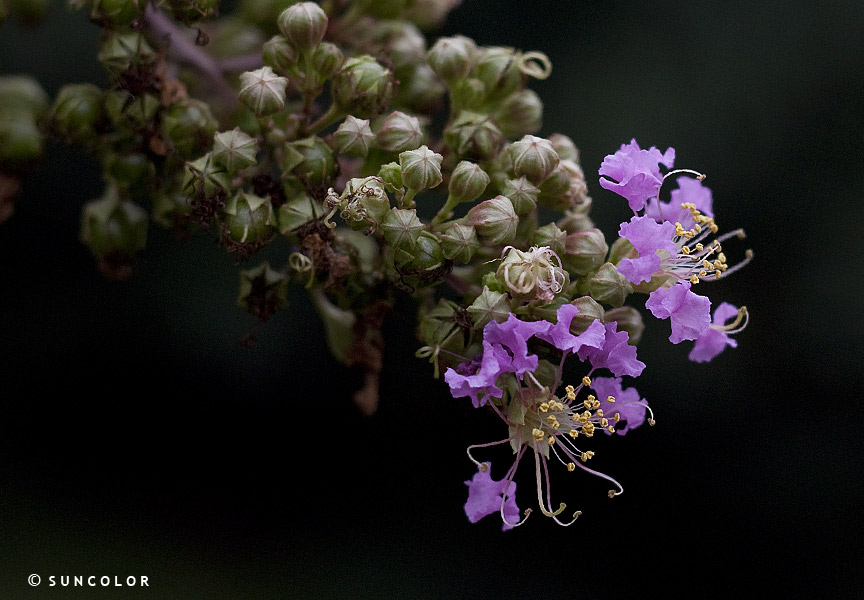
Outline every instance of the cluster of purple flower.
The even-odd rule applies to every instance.
[[[532,510],[527,508],[521,521],[516,503],[514,477],[521,459],[530,449],[533,453],[539,511],[563,525],[570,525],[581,514],[576,510],[571,521],[558,519],[567,506],[563,503],[552,511],[548,461],[554,458],[572,472],[579,468],[614,483],[610,498],[624,491],[615,479],[584,466],[595,453],[579,447],[579,442],[592,437],[597,430],[621,435],[654,417],[647,403],[634,388],[623,388],[621,376],[638,377],[644,368],[626,331],[618,331],[617,323],[595,320],[579,332],[571,325],[579,310],[567,302],[557,309],[555,321],[523,321],[512,313],[502,322],[491,321],[483,328],[482,353],[444,373],[453,397],[470,397],[475,407],[490,406],[508,427],[508,437],[494,442],[470,446],[467,453],[479,470],[467,484],[470,491],[465,510],[471,523],[497,511],[506,530],[523,523]],[[694,293],[691,288],[702,281],[722,277],[745,265],[753,255],[748,251],[746,260],[729,268],[720,243],[732,236],[744,237],[741,231],[713,237],[719,230],[713,219],[711,191],[702,184],[704,176],[692,170],[678,170],[660,174],[660,164],[672,169],[675,150],[640,149],[635,140],[604,160],[599,171],[601,186],[626,198],[635,216],[620,226],[619,235],[633,247],[615,267],[636,291],[649,294],[645,306],[657,318],[671,320],[671,342],[696,341],[689,357],[696,362],[709,362],[727,346],[738,345],[730,336],[746,326],[747,310],[724,302],[716,308],[711,322],[709,298]],[[509,443],[516,458],[501,480],[491,479],[490,463],[474,460],[471,450]],[[568,385],[561,391],[564,361],[573,354],[589,368],[578,386]],[[697,175],[697,180],[681,176],[668,204],[659,200],[660,187],[668,176],[684,172]],[[561,352],[558,365],[538,357]],[[592,377],[597,369],[608,370],[615,377]]]

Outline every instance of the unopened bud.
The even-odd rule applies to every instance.
[[[474,326],[477,330],[483,328],[488,322],[493,321],[500,323],[508,319],[511,312],[511,305],[509,296],[504,293],[491,290],[488,286],[484,286],[483,291],[467,309],[474,322]]]
[[[539,184],[540,192],[538,202],[542,205],[557,211],[564,211],[570,209],[582,210],[587,200],[587,187],[583,171],[579,165],[569,160],[562,160],[553,172]]]
[[[399,152],[416,149],[424,140],[424,135],[418,118],[398,111],[394,111],[384,119],[375,135],[376,144],[382,149],[393,152]]]
[[[156,60],[156,53],[138,32],[127,32],[125,33],[113,33],[104,41],[97,56],[98,60],[114,75],[118,76],[134,67],[150,65]]]
[[[340,125],[333,135],[333,139],[336,145],[336,149],[340,152],[351,156],[364,157],[368,154],[372,141],[376,138],[370,127],[370,123],[368,119],[359,119],[349,115]]]
[[[273,209],[269,200],[252,194],[248,194],[241,191],[232,196],[226,203],[224,208],[225,218],[225,232],[232,241],[241,244],[255,244],[267,242],[273,235],[276,222]]]
[[[490,182],[490,176],[478,165],[468,161],[461,161],[455,168],[452,173],[448,187],[450,198],[456,203],[470,202],[481,196]]]
[[[600,267],[596,274],[592,277],[588,283],[588,288],[591,297],[600,302],[608,304],[614,307],[619,307],[623,305],[627,297],[633,290],[632,286],[623,275],[618,272],[614,265],[607,262]]]
[[[266,321],[279,310],[288,305],[287,293],[288,285],[288,279],[285,274],[274,270],[266,262],[250,270],[240,270],[240,283],[237,304],[262,321]]]
[[[377,175],[384,183],[389,185],[396,189],[404,188],[402,177],[402,169],[399,163],[392,162],[382,165]]]
[[[456,260],[467,264],[480,247],[480,243],[475,228],[470,225],[455,222],[452,223],[440,234],[441,244],[445,257],[451,260]]]
[[[192,198],[205,199],[225,195],[232,186],[231,178],[226,169],[214,161],[210,152],[200,158],[186,163],[182,187],[183,193]]]
[[[212,114],[208,105],[200,101],[191,98],[187,98],[173,104],[162,113],[162,122],[161,129],[164,138],[171,143],[181,158],[188,160],[200,155],[211,146],[218,123]]]
[[[578,308],[579,312],[574,317],[571,323],[570,330],[572,334],[577,335],[582,333],[597,319],[603,319],[606,313],[602,306],[595,300],[589,296],[582,296],[569,302]]]
[[[519,221],[512,204],[510,200],[504,196],[499,195],[488,200],[481,202],[470,209],[466,216],[466,223],[474,226],[481,242],[485,245],[502,245],[511,242],[515,237]]]
[[[525,215],[530,213],[536,206],[539,189],[530,182],[524,176],[514,180],[507,180],[504,184],[502,190],[502,194],[509,198],[513,204],[515,210],[518,215]]]
[[[467,77],[452,81],[449,85],[450,98],[452,107],[460,109],[480,112],[484,109],[485,103],[485,89],[482,83],[478,79],[471,77]]]
[[[31,77],[22,75],[0,76],[0,109],[9,112],[20,112],[28,114],[34,119],[41,117],[48,107],[48,96],[39,83]]]
[[[334,44],[327,42],[322,42],[312,51],[311,62],[312,66],[321,82],[331,78],[340,69],[344,62],[344,56],[339,47]]]
[[[617,323],[617,331],[627,331],[629,336],[628,343],[632,345],[638,344],[644,331],[645,327],[641,314],[638,310],[630,306],[623,306],[606,312],[604,319],[604,323]]]
[[[221,132],[214,134],[212,156],[214,161],[224,166],[229,174],[233,174],[257,163],[258,141],[238,128],[229,131]]]
[[[555,133],[548,138],[553,148],[562,160],[570,160],[577,164],[580,162],[579,159],[580,157],[578,149],[570,137],[559,133]]]
[[[410,2],[402,13],[402,17],[412,22],[422,29],[429,30],[438,28],[443,22],[447,15],[452,9],[460,4],[461,0],[414,0]]]
[[[321,139],[317,137],[311,137],[286,144],[285,149],[285,154],[282,165],[285,171],[289,171],[301,180],[305,185],[317,188],[330,186],[338,171],[338,164],[331,148]]]
[[[587,214],[578,211],[568,210],[562,218],[557,221],[557,225],[564,231],[570,234],[594,228],[594,223]],[[590,206],[590,199],[589,197],[587,205]]]
[[[298,54],[296,50],[284,36],[276,35],[262,45],[262,59],[265,65],[271,67],[275,71],[281,73],[286,73],[296,66],[298,58]]]
[[[103,105],[105,114],[115,129],[126,132],[143,128],[153,120],[160,107],[160,102],[154,95],[147,93],[135,96],[122,89],[107,91],[103,97]]]
[[[534,233],[532,242],[535,246],[542,247],[548,247],[560,256],[564,256],[567,234],[563,231],[554,223],[550,223],[537,229]]]
[[[279,112],[284,109],[286,93],[287,79],[276,75],[271,67],[265,66],[256,70],[240,74],[240,90],[239,94],[240,100],[258,116],[266,116]]]
[[[54,103],[51,116],[53,129],[67,142],[85,142],[96,138],[95,128],[102,116],[102,92],[98,87],[92,84],[71,84],[61,88]]]
[[[156,172],[154,165],[145,154],[137,153],[112,153],[106,155],[104,159],[105,174],[122,190],[135,197],[146,196],[150,185]]]
[[[562,258],[567,269],[578,274],[583,275],[595,270],[604,263],[609,249],[602,232],[596,228],[567,235],[565,245],[565,252]]]
[[[418,237],[415,246],[410,252],[396,250],[397,257],[395,261],[396,279],[400,284],[415,289],[432,285],[440,281],[449,268],[438,240],[433,234],[423,230]]]
[[[427,114],[433,114],[441,108],[446,91],[446,87],[437,77],[430,67],[424,63],[417,63],[409,74],[400,81],[394,103],[418,113]]]
[[[99,262],[100,269],[108,276],[115,279],[124,279],[131,275],[131,263],[137,253],[145,247],[148,225],[148,214],[141,207],[130,201],[120,199],[115,187],[110,186],[102,198],[88,202],[83,206],[80,234],[80,238]]]
[[[325,214],[321,203],[304,194],[293,198],[280,206],[277,212],[277,222],[279,231],[284,235],[289,233],[308,223],[313,220],[320,218]]]
[[[505,138],[502,132],[487,115],[475,113],[468,111],[462,111],[444,133],[444,138],[449,148],[461,158],[480,161],[490,159],[496,155],[505,142]]]
[[[620,237],[613,242],[609,256],[609,262],[617,266],[623,258],[635,258],[637,254],[631,242],[625,238]]]
[[[505,136],[512,138],[534,133],[540,129],[542,123],[543,105],[539,97],[534,91],[526,89],[515,92],[503,100],[493,116]]]
[[[289,7],[282,12],[278,19],[278,26],[282,33],[296,49],[302,52],[307,52],[321,42],[327,29],[328,19],[326,14],[316,2],[301,2]]]
[[[462,36],[440,38],[427,53],[426,58],[428,64],[439,77],[448,83],[465,77],[470,72],[472,61],[472,55],[476,50],[476,46],[472,39]]]
[[[442,156],[430,150],[427,146],[424,145],[417,149],[400,153],[399,158],[402,174],[402,181],[407,188],[417,191],[433,188],[440,184],[443,179],[441,168]]]
[[[560,160],[548,140],[530,135],[526,135],[521,140],[510,145],[508,150],[513,162],[514,173],[518,176],[524,175],[535,184],[543,180],[557,167]]]
[[[408,250],[413,250],[420,234],[424,229],[424,225],[417,216],[415,209],[408,209],[392,208],[387,214],[381,225],[385,239],[392,247]]]
[[[381,113],[389,104],[394,92],[393,74],[369,55],[348,59],[332,80],[332,89],[335,103],[346,112],[362,118],[368,118]]]
[[[522,84],[522,74],[519,68],[517,53],[511,48],[497,47],[480,48],[476,55],[473,73],[483,84],[487,93],[487,99],[502,98],[518,90]]]

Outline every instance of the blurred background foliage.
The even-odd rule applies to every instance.
[[[359,377],[328,356],[320,323],[302,294],[263,327],[236,305],[237,268],[228,254],[203,235],[181,243],[154,227],[134,278],[121,284],[104,280],[77,238],[80,206],[102,192],[97,165],[74,150],[51,143],[45,161],[26,180],[13,218],[0,228],[0,540],[0,591],[4,597],[118,597],[115,590],[28,589],[27,574],[149,574],[151,589],[122,591],[130,598],[512,598],[545,593],[577,598],[617,598],[649,593],[699,597],[742,590],[800,595],[817,588],[821,597],[850,597],[861,579],[860,499],[862,440],[855,430],[864,380],[860,203],[864,198],[864,4],[857,2],[692,2],[467,0],[450,15],[441,35],[464,34],[483,44],[544,51],[554,63],[552,77],[532,85],[546,104],[542,136],[562,131],[580,146],[598,225],[611,239],[627,212],[626,203],[597,185],[596,171],[603,157],[634,137],[644,146],[676,147],[676,165],[706,171],[721,228],[745,227],[757,258],[746,270],[713,286],[711,299],[748,305],[752,318],[735,351],[727,351],[709,366],[687,363],[685,348],[668,345],[668,325],[649,318],[639,355],[649,366],[635,385],[656,410],[658,427],[636,431],[597,454],[598,465],[622,481],[628,493],[610,502],[597,481],[557,475],[555,493],[584,516],[566,531],[536,515],[525,527],[502,535],[494,518],[471,526],[461,511],[472,470],[464,446],[500,438],[498,421],[452,399],[426,363],[414,358],[413,318],[407,303],[388,321],[381,408],[375,418],[363,418],[349,401]],[[106,80],[95,58],[100,30],[56,2],[38,27],[11,20],[0,29],[0,73],[31,73],[52,96],[63,83]],[[531,497],[532,482],[520,479],[520,498]],[[492,452],[486,458],[501,466],[509,457]]]

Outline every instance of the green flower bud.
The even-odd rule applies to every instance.
[[[90,250],[99,263],[100,270],[107,276],[113,279],[124,279],[131,275],[131,263],[135,255],[145,247],[148,224],[148,214],[135,203],[120,199],[115,188],[110,186],[103,197],[86,203],[83,208],[80,232],[80,239]]]
[[[400,153],[399,158],[403,182],[406,187],[419,192],[427,189],[434,188],[442,182],[443,178],[441,170],[442,155],[434,152],[424,145],[417,149]]]
[[[8,162],[15,166],[24,166],[41,155],[43,150],[43,137],[32,117],[26,113],[0,111],[0,162]]]
[[[579,165],[569,160],[562,160],[556,168],[539,186],[541,192],[538,200],[540,204],[549,208],[560,211],[583,206],[588,199],[587,194],[587,187],[583,171]]]
[[[393,152],[400,152],[415,149],[424,141],[424,135],[418,118],[395,110],[382,121],[375,135],[376,144],[382,149]]]
[[[288,288],[288,279],[285,274],[272,269],[269,263],[265,262],[257,267],[247,270],[240,270],[240,283],[237,304],[262,321],[266,321],[279,310],[288,306],[287,292]]]
[[[224,197],[232,187],[231,178],[226,169],[214,161],[210,152],[198,159],[186,163],[182,187],[183,193],[194,199],[201,200]]]
[[[127,32],[123,33],[113,33],[104,41],[97,56],[98,60],[114,75],[118,76],[135,67],[143,67],[151,64],[156,61],[157,56],[155,52],[144,39],[141,35],[135,32]]]
[[[513,162],[514,173],[518,176],[525,175],[532,183],[537,183],[543,180],[557,167],[560,160],[548,140],[530,135],[526,135],[521,140],[510,145],[508,152]]]
[[[575,233],[594,228],[594,224],[588,215],[583,213],[572,210],[567,210],[565,214],[557,223],[560,228],[569,234]],[[588,204],[590,207],[590,197]]]
[[[164,139],[170,141],[176,151],[181,158],[188,160],[200,155],[210,147],[218,124],[212,114],[208,105],[192,98],[188,98],[173,104],[162,113],[161,131]]]
[[[473,320],[475,329],[482,329],[485,325],[491,321],[502,323],[508,319],[511,311],[511,305],[509,296],[504,293],[491,290],[488,286],[484,286],[483,291],[467,309]]]
[[[155,196],[153,201],[152,216],[153,220],[161,226],[167,228],[182,228],[189,223],[192,211],[192,206],[189,198],[185,195],[176,187],[170,186],[165,189],[159,190]]]
[[[394,92],[393,74],[369,55],[348,59],[332,80],[332,91],[336,104],[346,112],[362,118],[368,118],[379,114],[387,107],[391,100]]]
[[[540,247],[548,247],[553,251],[560,256],[564,256],[567,234],[563,231],[554,223],[551,223],[539,228],[534,232],[533,241],[534,245]]]
[[[558,133],[556,133],[551,135],[548,139],[553,148],[562,160],[570,160],[579,165],[579,151],[573,142],[572,139],[565,135]]]
[[[327,29],[328,19],[326,14],[316,2],[301,2],[286,9],[279,15],[278,22],[279,29],[295,48],[301,52],[307,52],[321,42]]]
[[[481,243],[493,246],[502,245],[510,242],[515,238],[519,219],[510,200],[504,196],[500,195],[482,202],[472,207],[466,215],[466,223],[474,226]]]
[[[225,217],[224,221],[225,233],[231,241],[241,244],[263,244],[270,240],[274,233],[273,229],[276,223],[273,208],[268,199],[239,191],[226,202],[224,209]]]
[[[471,68],[473,55],[476,50],[476,46],[472,39],[462,36],[439,38],[426,55],[426,62],[440,78],[449,83],[467,76]]]
[[[365,178],[355,178],[348,181],[342,194],[337,200],[341,218],[353,229],[364,229],[370,225],[375,226],[381,224],[387,217],[390,211],[389,199],[380,180],[376,177],[369,177]]]
[[[455,222],[450,224],[440,235],[441,244],[444,255],[447,259],[456,260],[467,264],[473,256],[480,248],[480,243],[475,228],[470,225]]]
[[[291,71],[297,64],[298,58],[298,54],[296,50],[288,41],[284,36],[276,35],[262,45],[262,59],[265,65],[271,67],[275,72],[284,73]]]
[[[635,258],[637,255],[631,242],[625,238],[620,237],[613,242],[609,256],[609,262],[617,266],[623,258]]]
[[[569,277],[566,271],[562,268],[559,256],[548,247],[533,247],[526,251],[511,247],[500,264],[496,272],[496,277],[510,292],[511,296],[517,299],[528,301],[537,301],[543,304],[551,303],[569,281]]]
[[[167,0],[168,6],[173,17],[177,20],[187,25],[212,18],[218,15],[219,7],[219,0]]]
[[[483,84],[476,78],[467,77],[453,81],[449,85],[450,97],[451,105],[457,109],[466,109],[472,111],[482,111],[485,103],[485,90]]]
[[[438,283],[449,268],[438,240],[433,234],[423,230],[417,238],[415,247],[409,252],[402,250],[396,250],[395,268],[396,272],[394,279],[400,285],[415,289]]]
[[[359,119],[349,115],[340,125],[334,133],[332,138],[336,145],[336,149],[341,152],[350,156],[364,157],[368,154],[372,141],[376,138],[370,127],[370,123],[368,119]]]
[[[22,75],[0,76],[0,110],[8,112],[20,112],[28,114],[35,120],[42,116],[48,106],[48,96],[38,82],[31,77]]]
[[[618,272],[614,265],[608,262],[603,264],[594,276],[589,280],[587,285],[590,296],[599,302],[605,303],[615,307],[619,307],[623,305],[628,295],[633,292],[632,286],[623,275]]]
[[[378,173],[378,177],[385,183],[390,185],[396,189],[400,189],[404,187],[402,176],[402,168],[398,163],[392,162],[381,166]]]
[[[312,66],[322,83],[337,73],[344,63],[344,56],[339,47],[334,44],[327,42],[321,42],[312,53],[311,60]]]
[[[386,56],[397,78],[404,79],[406,74],[406,70],[423,61],[426,53],[426,41],[424,36],[413,24],[400,20],[389,20],[373,21],[364,22],[364,27],[358,28],[357,32],[360,37],[355,43],[366,50],[370,55]]]
[[[306,187],[317,188],[325,187],[331,183],[338,171],[338,164],[332,150],[321,138],[311,137],[286,144],[284,157],[282,165],[284,170],[292,173],[302,181]]]
[[[590,229],[585,231],[571,234],[566,237],[565,252],[562,258],[567,269],[580,275],[584,275],[598,268],[605,260],[609,248],[601,231],[597,229]]]
[[[426,114],[435,113],[443,104],[443,99],[447,89],[428,66],[424,63],[417,63],[413,70],[406,77],[401,80],[394,103],[399,106],[407,108],[415,112]]]
[[[144,94],[135,96],[122,89],[107,91],[103,97],[103,104],[105,113],[112,125],[117,129],[124,132],[131,130],[140,130],[153,120],[160,105],[159,100],[151,94]]]
[[[488,116],[467,111],[462,111],[444,132],[444,138],[447,145],[458,157],[479,161],[488,160],[497,154],[505,142],[505,137],[495,124],[490,120]]]
[[[525,215],[530,213],[536,208],[537,198],[540,190],[530,182],[524,176],[514,180],[507,180],[502,187],[502,194],[511,200],[518,215]]]
[[[407,6],[401,17],[412,22],[422,29],[427,30],[435,29],[441,26],[449,12],[454,8],[460,4],[461,0],[412,0]]]
[[[523,89],[512,94],[503,101],[494,113],[493,117],[506,137],[511,138],[534,133],[540,129],[542,123],[543,105],[536,93],[528,89]]]
[[[137,197],[146,195],[147,189],[156,173],[155,166],[146,155],[139,153],[120,154],[116,153],[111,153],[106,156],[104,161],[105,173],[116,184],[119,189]]]
[[[136,0],[93,0],[90,16],[91,20],[95,22],[112,26],[116,28],[128,27],[139,15],[139,9],[143,10],[143,6]]]
[[[626,331],[629,335],[628,343],[632,345],[637,345],[640,340],[645,328],[641,313],[636,309],[630,306],[623,306],[606,312],[603,321],[605,323],[617,322],[617,331]]]
[[[490,182],[490,176],[478,165],[468,161],[461,161],[455,168],[452,173],[448,187],[449,194],[454,203],[459,203],[470,202],[481,196]]]
[[[487,47],[479,49],[475,56],[473,75],[484,84],[488,99],[505,97],[521,88],[522,84],[522,74],[519,67],[518,55],[512,48],[498,47]]]
[[[318,219],[324,216],[325,212],[322,205],[317,201],[306,195],[301,195],[291,199],[279,207],[277,214],[278,230],[285,235],[314,220]]]
[[[102,117],[102,91],[96,86],[92,84],[70,84],[62,87],[59,91],[52,109],[52,127],[66,142],[88,142],[96,137],[95,127]]]
[[[258,143],[257,139],[253,138],[238,128],[214,134],[213,143],[212,158],[218,164],[223,165],[228,173],[232,174],[256,164],[257,160]]]
[[[570,330],[572,334],[578,335],[584,332],[597,319],[604,319],[605,311],[601,305],[595,300],[589,296],[583,296],[573,300],[569,303],[577,307],[580,313],[576,314],[571,322]]]
[[[287,79],[276,75],[268,65],[256,70],[247,72],[240,75],[240,87],[239,96],[241,101],[259,117],[273,114],[282,111],[285,105]]]
[[[420,234],[424,229],[424,225],[417,216],[416,210],[408,209],[392,208],[387,214],[381,225],[385,239],[392,247],[408,250],[414,249],[418,238]]]

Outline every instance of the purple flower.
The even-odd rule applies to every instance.
[[[597,377],[592,379],[591,386],[596,393],[605,417],[614,422],[615,433],[622,435],[626,434],[629,430],[639,426],[645,421],[647,401],[641,397],[635,388],[622,388],[620,377],[612,378]],[[615,399],[611,404],[607,399],[610,395]]]
[[[723,302],[714,310],[713,326],[708,327],[696,340],[693,348],[688,356],[691,361],[702,363],[710,361],[722,352],[726,346],[737,347],[737,342],[728,335],[727,331],[719,328],[724,326],[728,320],[737,317],[738,309],[731,304]]]
[[[528,354],[527,347],[527,340],[534,335],[545,331],[552,326],[546,321],[524,322],[511,313],[506,321],[499,323],[491,320],[484,328],[484,347],[487,342],[493,345],[500,345],[508,350],[512,358],[508,369],[520,377],[527,371],[532,371],[538,367],[538,357],[533,354]]]
[[[578,350],[577,354],[581,360],[589,360],[593,368],[606,368],[617,376],[626,375],[634,377],[639,376],[646,365],[636,358],[636,347],[628,344],[629,334],[625,331],[617,332],[617,323],[605,323],[605,339],[601,348],[595,348],[584,346]]]
[[[656,318],[663,319],[669,318],[671,322],[671,330],[670,341],[675,344],[679,343],[684,340],[695,340],[705,332],[710,323],[710,299],[700,296],[690,291],[691,283],[686,281],[680,281],[668,288],[660,288],[651,293],[645,305]]]
[[[617,183],[604,178],[600,178],[600,184],[603,188],[617,193],[627,199],[630,207],[635,212],[644,208],[646,201],[656,195],[662,181],[659,163],[671,169],[674,163],[675,151],[671,147],[663,154],[655,147],[642,151],[634,138],[629,145],[623,145],[615,154],[606,156],[599,170],[599,174],[613,178]]]
[[[504,480],[496,481],[491,478],[489,463],[484,463],[485,471],[482,466],[471,480],[464,483],[469,486],[468,499],[464,508],[469,521],[473,523],[488,515],[500,512],[503,504],[503,511],[506,522],[515,523],[519,521],[519,510],[515,501],[516,482]],[[507,530],[513,527],[505,522],[502,526],[502,530]]]
[[[679,177],[677,181],[679,187],[671,192],[671,200],[668,204],[656,200],[648,203],[645,214],[659,222],[665,221],[672,223],[679,222],[685,230],[692,228],[695,224],[690,211],[680,206],[685,203],[692,203],[701,213],[710,217],[714,216],[712,208],[713,203],[711,190],[703,184],[700,180],[687,177]]]
[[[661,263],[661,257],[657,254],[657,250],[666,250],[672,256],[677,256],[678,252],[676,245],[673,239],[676,235],[676,229],[674,225],[668,222],[658,223],[648,216],[634,217],[628,222],[621,223],[619,230],[619,236],[626,238],[638,253],[638,258],[632,259],[626,258],[621,260],[618,266],[618,271],[627,278],[630,283],[637,284],[649,281],[654,273],[660,269]]]
[[[575,337],[570,331],[571,321],[579,311],[577,307],[571,304],[564,304],[557,310],[557,323],[546,330],[534,334],[539,338],[550,343],[564,352],[575,352],[584,346],[599,348],[603,345],[605,337],[605,331],[602,323],[598,320],[594,320],[584,332]]]
[[[481,356],[458,366],[458,371],[451,368],[446,369],[444,380],[450,386],[451,394],[454,398],[470,396],[474,407],[482,406],[490,397],[501,398],[503,394],[502,390],[495,384],[499,375],[510,370],[510,358],[506,351],[499,347],[495,348],[489,343],[484,341],[484,350]]]

